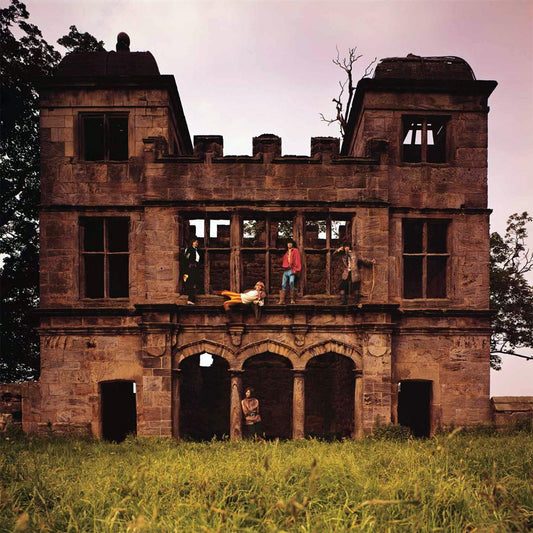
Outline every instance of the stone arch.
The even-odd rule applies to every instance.
[[[239,360],[239,369],[249,359],[254,356],[268,352],[274,354],[279,355],[288,359],[294,368],[299,358],[299,353],[289,345],[276,341],[268,339],[249,344],[245,346],[238,352],[237,356]]]
[[[346,357],[352,360],[355,364],[355,368],[362,371],[362,357],[360,349],[355,346],[331,339],[312,345],[301,354],[301,360],[304,366],[314,357],[329,353],[335,353]]]
[[[220,357],[226,360],[229,364],[231,369],[235,364],[236,356],[235,352],[223,344],[205,339],[204,339],[188,344],[176,347],[173,351],[173,367],[178,368],[180,363],[186,358],[206,352]]]
[[[173,393],[174,410],[178,417],[173,421],[175,432],[183,438],[197,440],[210,440],[215,437],[222,438],[230,434],[230,397],[231,385],[230,362],[221,354],[225,354],[215,344],[206,342],[198,342],[193,346],[189,346],[185,357],[181,357],[174,371]],[[213,356],[212,360],[202,364],[201,355],[206,351]]]
[[[308,436],[331,439],[346,438],[354,434],[355,377],[355,363],[353,359],[330,350],[325,353],[316,355],[308,360],[305,370],[305,414],[304,433]]]
[[[260,403],[260,411],[262,419],[262,430],[266,438],[291,438],[293,422],[293,397],[294,375],[292,362],[286,355],[286,350],[281,350],[282,354],[270,350],[273,346],[269,343],[257,343],[256,350],[242,363],[242,382],[245,387],[252,387]],[[281,346],[277,345],[278,351]]]

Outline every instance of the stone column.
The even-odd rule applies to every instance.
[[[231,378],[230,405],[230,440],[238,440],[242,439],[242,410],[241,406],[242,386],[242,378],[243,370],[230,370]]]
[[[180,439],[180,389],[181,369],[173,369],[171,377],[171,396],[172,430],[172,437],[176,439]]]
[[[305,436],[305,370],[293,370],[293,431],[292,433],[293,439],[303,439]]]
[[[354,429],[352,434],[352,438],[356,439],[360,439],[364,437],[363,422],[363,386],[362,371],[357,368],[354,372],[355,379],[354,381],[355,385],[354,402]]]

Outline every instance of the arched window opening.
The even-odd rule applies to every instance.
[[[247,387],[253,387],[260,404],[260,410],[262,421],[262,427],[266,438],[292,438],[293,375],[291,362],[286,358],[276,354],[267,352],[253,357],[246,361],[243,367],[245,371],[243,378],[243,390]]]
[[[333,353],[329,353],[312,358],[307,365],[305,379],[305,433],[309,436],[331,439],[350,437],[353,431],[354,419],[354,389],[355,385],[354,364],[348,357]]]
[[[181,372],[180,387],[180,434],[182,438],[193,440],[210,440],[215,437],[219,439],[229,436],[230,394],[230,375],[228,371],[229,365],[222,357],[205,353],[188,357],[181,362],[180,367]]]

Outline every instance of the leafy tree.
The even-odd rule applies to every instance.
[[[533,288],[526,278],[526,274],[533,271],[533,252],[527,248],[526,243],[528,235],[527,224],[533,222],[533,218],[526,211],[521,214],[515,213],[509,217],[504,238],[496,232],[492,233],[490,239],[491,254],[490,259],[490,306],[494,313],[492,324],[493,333],[491,339],[491,366],[498,371],[501,367],[501,357],[497,354],[509,354],[533,360],[533,356],[515,353],[518,348],[533,348]]]
[[[40,195],[39,172],[39,130],[38,97],[34,84],[38,78],[52,75],[61,58],[61,54],[45,41],[38,27],[28,22],[29,14],[24,4],[18,0],[11,0],[9,7],[0,9],[0,71],[1,83],[0,118],[1,143],[0,154],[0,200],[2,207],[0,218],[0,286],[1,296],[0,381],[14,381],[38,378],[39,368],[39,349],[34,310],[38,302],[38,207]],[[71,26],[69,34],[59,39],[68,51],[103,49],[102,44],[87,33],[80,34],[75,26]]]
[[[68,34],[57,40],[58,44],[66,48],[70,52],[92,52],[105,51],[103,41],[98,41],[95,37],[88,33],[80,33],[75,25],[72,25]]]

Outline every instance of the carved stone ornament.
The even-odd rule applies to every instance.
[[[367,350],[370,355],[374,357],[382,357],[386,354],[388,350],[388,346],[387,339],[384,337],[376,335],[369,335],[367,345]]]
[[[306,325],[292,325],[292,332],[294,336],[294,341],[296,345],[300,347],[304,345],[305,343],[305,337],[308,330],[308,326]]]
[[[228,327],[228,331],[230,335],[231,341],[234,346],[240,346],[242,342],[242,336],[244,332],[244,326],[240,325],[233,325]]]
[[[165,332],[157,332],[155,333],[143,332],[142,337],[142,345],[143,351],[146,356],[155,357],[161,357],[165,355],[167,351],[169,342],[169,334]]]

